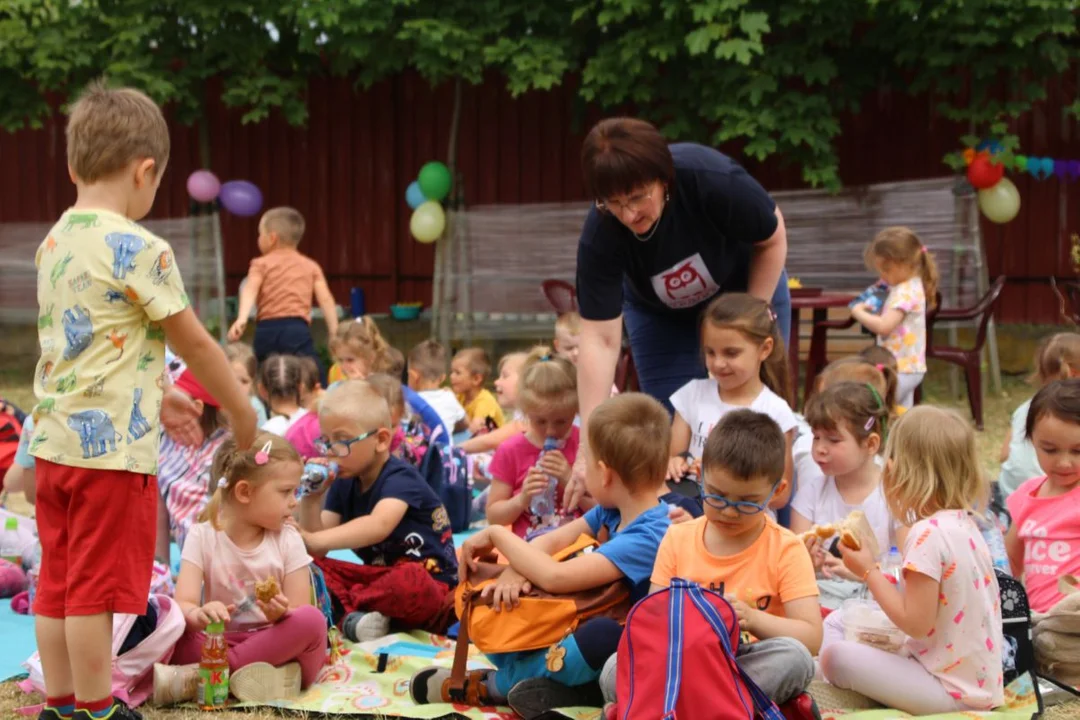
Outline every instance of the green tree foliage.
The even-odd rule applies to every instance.
[[[454,79],[477,84],[490,72],[501,74],[512,93],[549,89],[575,76],[581,99],[611,108],[623,107],[657,122],[670,137],[716,143],[737,142],[745,154],[760,159],[776,154],[800,167],[807,182],[832,188],[839,184],[834,144],[842,116],[880,87],[932,96],[941,115],[967,125],[976,134],[994,134],[1015,148],[1008,123],[1045,96],[1047,83],[1078,63],[1077,20],[1073,0],[184,0],[4,0],[0,5],[0,126],[10,129],[38,124],[51,112],[50,101],[65,100],[87,81],[101,74],[145,89],[159,101],[173,104],[182,122],[199,117],[211,78],[219,78],[223,102],[244,109],[244,121],[259,121],[277,107],[292,124],[306,121],[306,79],[315,74],[344,75],[363,85],[411,68],[433,83]]]

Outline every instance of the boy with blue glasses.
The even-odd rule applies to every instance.
[[[766,415],[744,409],[729,413],[710,431],[702,456],[703,474],[701,490],[704,507],[704,517],[670,527],[660,546],[651,579],[651,592],[670,586],[672,578],[688,579],[723,594],[733,606],[743,632],[753,640],[739,645],[737,661],[765,693],[777,704],[788,703],[802,694],[814,675],[812,655],[818,651],[822,637],[822,622],[813,565],[804,545],[793,533],[781,527],[764,511],[782,481],[786,452],[785,437],[777,423]]]

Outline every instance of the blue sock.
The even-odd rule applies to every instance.
[[[54,710],[59,715],[64,718],[69,718],[73,715],[75,708],[75,699],[74,695],[69,695],[63,697],[46,699],[46,707]]]

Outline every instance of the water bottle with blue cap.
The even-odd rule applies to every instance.
[[[541,520],[541,525],[554,525],[553,517],[556,513],[556,506],[558,479],[553,476],[548,475],[548,486],[545,491],[534,496],[530,502],[530,511]],[[558,449],[558,440],[554,437],[546,437],[540,457],[549,452]]]

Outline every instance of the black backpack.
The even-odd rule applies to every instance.
[[[1032,638],[1031,612],[1025,588],[1019,580],[999,570],[996,570],[999,587],[1004,645],[1002,652],[1004,682],[1006,686],[1022,674],[1031,672],[1033,685],[1037,688],[1035,653]]]

